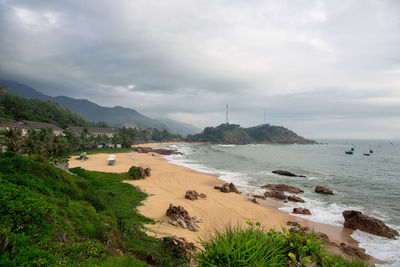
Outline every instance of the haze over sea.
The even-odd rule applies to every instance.
[[[342,211],[349,209],[354,209],[383,220],[388,225],[400,231],[400,141],[380,140],[317,140],[323,145],[269,145],[265,144],[245,145],[192,145],[172,146],[184,154],[176,156],[168,156],[167,159],[173,163],[207,173],[219,175],[220,179],[236,184],[244,194],[260,194],[265,191],[259,186],[271,183],[284,183],[301,187],[305,192],[300,196],[307,202],[301,205],[289,203],[281,209],[286,212],[290,212],[292,208],[300,206],[310,209],[312,215],[302,217],[313,221],[342,226],[343,222]],[[359,231],[355,231],[352,236],[360,242],[360,247],[365,248],[368,254],[382,260],[388,261],[390,266],[400,266],[400,240],[391,240],[379,237]],[[333,190],[334,196],[319,195],[313,192],[316,185],[326,186]],[[297,174],[307,176],[306,178],[294,177],[286,177],[273,174],[272,171],[278,169],[287,170]],[[345,151],[353,146],[355,150],[353,155],[346,155]],[[370,157],[362,154],[368,153],[370,149],[374,150]]]

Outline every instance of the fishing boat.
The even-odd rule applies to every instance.
[[[352,147],[350,151],[354,151],[354,147]]]
[[[363,153],[364,156],[370,156],[370,154],[368,153]]]
[[[352,155],[353,153],[353,151],[345,151],[345,155],[346,154]]]

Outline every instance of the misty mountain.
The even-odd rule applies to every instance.
[[[167,119],[160,119],[158,120],[149,118],[133,109],[118,106],[110,108],[101,106],[86,99],[77,99],[65,96],[60,96],[52,97],[43,94],[31,87],[14,81],[6,80],[0,80],[0,83],[5,85],[8,92],[23,97],[31,99],[38,99],[55,102],[61,106],[74,112],[91,122],[105,122],[111,126],[118,127],[126,125],[127,126],[135,126],[143,128],[156,128],[159,130],[166,130],[171,133],[185,135],[201,132],[199,129],[189,124]]]

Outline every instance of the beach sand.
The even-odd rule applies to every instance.
[[[156,221],[158,223],[146,225],[148,234],[158,237],[174,235],[185,238],[192,242],[198,242],[200,238],[206,238],[214,229],[221,229],[227,225],[246,225],[247,221],[260,223],[267,228],[272,228],[279,230],[286,225],[286,221],[297,221],[303,226],[309,227],[315,231],[327,234],[331,240],[337,243],[343,242],[354,246],[358,243],[350,237],[352,230],[313,222],[299,218],[278,210],[279,203],[270,200],[264,201],[259,205],[249,201],[247,197],[233,193],[224,193],[217,191],[213,187],[224,182],[214,176],[197,172],[191,169],[171,164],[161,156],[154,156],[150,153],[140,153],[133,152],[116,154],[116,166],[107,166],[107,160],[108,154],[101,154],[89,155],[89,159],[83,162],[73,158],[69,161],[70,167],[80,167],[89,170],[108,172],[127,172],[132,165],[151,168],[151,176],[143,180],[131,181],[125,181],[139,188],[150,196],[143,201],[143,205],[138,207],[138,211],[143,215]],[[170,204],[183,206],[190,214],[202,220],[199,231],[195,232],[168,224],[165,213]],[[184,198],[186,190],[195,190],[200,193],[205,193],[207,198],[193,201]],[[154,148],[160,144],[145,144]]]

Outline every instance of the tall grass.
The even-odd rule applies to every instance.
[[[228,226],[221,230],[217,230],[212,233],[209,238],[200,240],[200,244],[204,248],[196,254],[196,259],[200,267],[211,266],[296,266],[351,267],[366,267],[371,266],[360,260],[348,260],[339,255],[332,256],[327,254],[324,246],[314,233],[309,234],[305,233],[298,233],[290,232],[285,229],[280,232],[271,229],[267,230],[261,227],[259,223],[254,224],[248,222],[249,227],[237,226]]]

